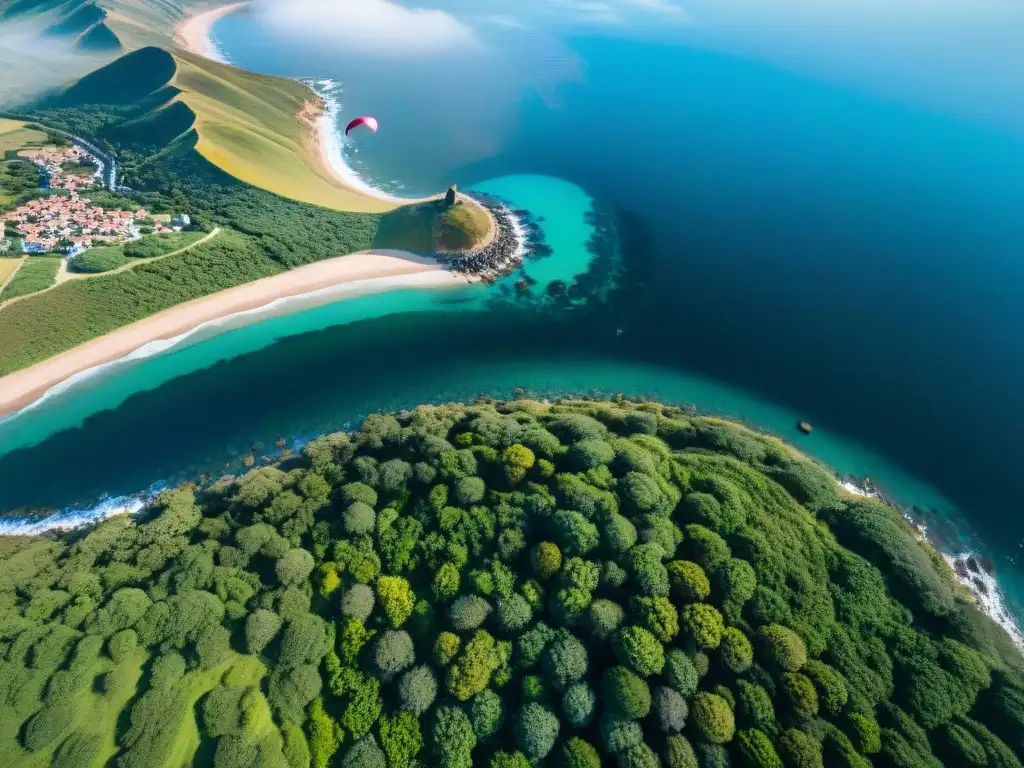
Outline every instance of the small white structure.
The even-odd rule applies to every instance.
[[[172,228],[179,229],[190,225],[191,223],[190,217],[184,213],[176,214],[171,218],[171,224]]]

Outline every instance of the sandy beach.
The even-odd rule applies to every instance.
[[[216,21],[223,17],[248,4],[247,2],[236,2],[187,16],[176,28],[173,38],[174,42],[186,50],[210,59],[221,60],[219,53],[213,44],[210,35],[211,30]]]
[[[323,303],[402,288],[423,287],[443,288],[464,285],[470,280],[466,276],[446,270],[435,260],[399,251],[378,250],[352,254],[307,265],[178,305],[97,338],[35,365],[0,378],[0,418],[10,415],[38,400],[52,388],[81,373],[126,357],[147,344],[180,336],[203,324],[264,307],[278,300],[333,289],[323,297]]]

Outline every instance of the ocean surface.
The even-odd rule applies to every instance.
[[[58,508],[141,492],[160,481],[239,472],[243,455],[270,453],[328,429],[351,425],[370,411],[489,395],[508,396],[518,386],[537,396],[598,392],[646,395],[738,418],[776,433],[845,474],[868,477],[901,504],[914,507],[952,552],[971,548],[991,556],[1001,583],[1014,599],[1024,594],[1024,526],[1017,475],[1024,458],[1024,136],[1011,127],[868,87],[681,42],[565,27],[545,36],[507,23],[487,28],[485,59],[463,49],[410,57],[298,42],[255,14],[232,14],[214,27],[218,48],[238,66],[287,77],[333,79],[342,123],[362,113],[377,116],[381,130],[345,145],[346,162],[370,184],[404,195],[432,193],[449,184],[493,194],[528,212],[553,255],[526,265],[535,299],[523,301],[507,282],[462,292],[404,291],[269,316],[240,328],[206,328],[168,351],[107,370],[0,425],[0,503],[13,527],[28,507]],[[544,285],[582,275],[571,300],[548,297]],[[795,431],[800,418],[816,426],[810,438]],[[620,249],[610,249],[608,232],[619,235]]]

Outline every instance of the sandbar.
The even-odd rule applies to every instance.
[[[118,329],[29,367],[0,378],[0,419],[30,405],[52,389],[78,374],[124,358],[149,343],[178,337],[204,324],[263,307],[280,300],[333,289],[322,303],[403,288],[435,288],[456,287],[471,282],[466,275],[446,270],[434,259],[396,250],[373,250],[346,255],[303,266],[180,304]]]

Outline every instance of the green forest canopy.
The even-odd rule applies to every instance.
[[[740,427],[653,404],[567,402],[551,406],[525,401],[467,406],[423,406],[403,415],[370,415],[357,432],[322,435],[295,457],[201,489],[184,487],[162,493],[145,513],[69,534],[4,540],[0,557],[0,765],[118,766],[412,766],[523,768],[537,764],[649,767],[977,766],[1019,768],[1024,739],[1024,680],[1021,656],[1005,633],[975,607],[936,552],[917,540],[895,508],[842,493],[830,473],[775,440]]]

